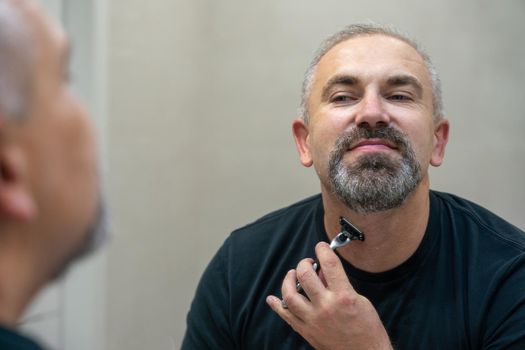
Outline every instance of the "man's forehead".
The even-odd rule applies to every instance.
[[[365,35],[349,39],[336,45],[325,54],[319,62],[317,69],[317,74],[319,78],[324,77],[328,79],[330,75],[348,73],[354,75],[377,72],[386,75],[397,75],[403,73],[410,73],[414,75],[427,75],[426,67],[423,57],[409,44],[399,39],[385,35],[376,34],[372,35]]]
[[[351,55],[356,57],[366,56],[367,58],[378,55],[401,56],[407,58],[411,58],[415,60],[424,60],[414,47],[405,41],[392,36],[381,34],[368,34],[350,38],[339,43],[326,52],[321,61],[327,57],[344,54],[345,55]]]

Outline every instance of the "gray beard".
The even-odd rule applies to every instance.
[[[76,262],[90,255],[106,243],[109,237],[109,221],[107,208],[105,200],[101,197],[98,204],[96,215],[89,227],[86,230],[84,235],[85,239],[81,243],[60,266],[58,266],[51,278],[51,280],[58,280],[65,276],[70,267]]]
[[[380,212],[401,206],[410,193],[418,186],[422,179],[420,166],[406,135],[397,129],[390,127],[373,128],[357,127],[348,133],[339,137],[329,159],[329,180],[333,192],[349,209],[363,214]],[[382,153],[363,154],[353,163],[346,166],[341,162],[350,146],[362,140],[371,138],[382,139],[390,141],[397,147],[401,155],[401,160],[394,159],[389,155]]]

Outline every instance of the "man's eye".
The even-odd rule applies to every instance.
[[[350,102],[356,99],[348,95],[337,95],[332,98],[332,102],[337,103],[348,102]]]
[[[388,99],[395,101],[408,101],[412,99],[408,96],[399,94],[393,94],[395,95],[391,95]]]

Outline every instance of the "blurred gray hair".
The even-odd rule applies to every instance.
[[[433,96],[433,118],[436,121],[443,117],[443,106],[441,88],[441,82],[437,72],[428,54],[413,40],[394,29],[370,24],[354,24],[348,26],[326,39],[319,47],[305,74],[302,86],[301,101],[299,110],[299,114],[307,124],[309,120],[307,101],[310,95],[317,67],[319,62],[326,53],[338,44],[347,40],[355,37],[377,35],[382,35],[392,37],[400,40],[406,43],[415,49],[424,60],[431,81]]]
[[[0,0],[0,112],[10,118],[21,118],[27,113],[31,79],[32,73],[32,51],[31,34],[30,29],[21,17],[19,12],[6,0]]]

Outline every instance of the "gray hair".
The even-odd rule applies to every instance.
[[[32,75],[32,51],[31,34],[30,29],[21,17],[20,13],[12,5],[8,0],[0,0],[0,112],[10,118],[21,118],[27,113],[31,79]]]
[[[317,67],[319,62],[326,53],[338,44],[347,40],[355,37],[375,35],[382,35],[392,37],[400,40],[406,43],[415,49],[423,59],[431,81],[433,96],[433,118],[436,121],[443,117],[443,105],[441,89],[441,82],[437,72],[428,54],[413,40],[393,29],[376,25],[366,24],[354,24],[348,26],[326,39],[319,47],[305,74],[302,86],[301,101],[299,113],[303,120],[308,123],[309,117],[307,105],[307,101],[310,95]]]

